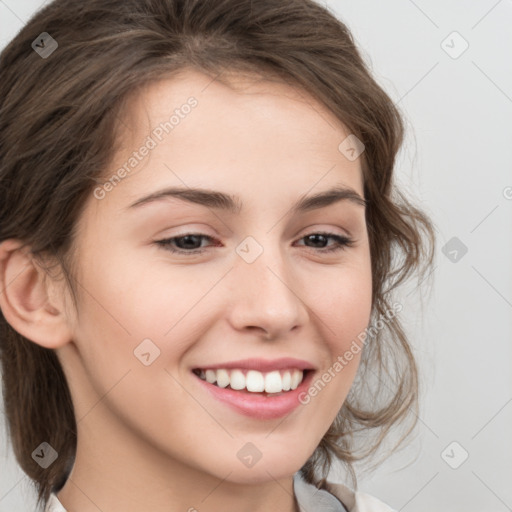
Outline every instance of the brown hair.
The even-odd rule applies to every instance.
[[[430,219],[395,188],[392,180],[396,154],[402,144],[403,124],[399,110],[372,77],[345,25],[321,5],[308,0],[55,0],[35,15],[0,54],[0,241],[12,238],[24,240],[35,256],[48,254],[60,259],[72,290],[73,279],[65,265],[73,247],[74,229],[85,201],[106,172],[116,144],[121,106],[128,96],[157,79],[171,76],[190,66],[222,81],[221,72],[245,72],[264,77],[273,76],[303,89],[327,107],[365,146],[362,161],[373,281],[372,323],[391,309],[391,292],[415,272],[421,277],[432,264],[434,249],[434,231]],[[76,425],[72,401],[63,371],[53,350],[45,349],[20,335],[0,316],[0,341],[5,409],[9,434],[18,463],[36,485],[39,503],[64,484],[74,460],[76,445]],[[388,319],[366,340],[356,381],[337,418],[301,471],[307,480],[322,487],[332,460],[341,459],[354,477],[352,462],[373,454],[392,426],[412,416],[416,422],[418,379],[416,364],[406,335],[397,316]],[[31,457],[33,450],[45,440],[59,453],[57,460],[44,470]],[[43,59],[30,46],[43,31],[48,33],[58,42],[58,49]],[[366,449],[358,452],[354,433],[377,432],[373,443],[365,439]],[[379,378],[386,375],[393,377],[387,380],[384,394]]]

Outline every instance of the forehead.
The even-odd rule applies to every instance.
[[[275,191],[278,197],[284,190],[292,196],[302,195],[318,183],[321,189],[340,184],[349,186],[363,195],[362,175],[359,160],[349,161],[337,148],[349,134],[344,125],[322,104],[298,86],[270,78],[232,73],[213,78],[196,70],[186,69],[171,77],[150,83],[127,100],[120,116],[119,148],[105,177],[127,162],[133,153],[151,138],[155,143],[147,155],[109,196],[109,200],[121,197],[121,189],[127,201],[152,191],[159,184],[168,186],[179,185],[218,188],[222,185],[225,191],[241,195],[253,196],[260,192],[269,198]]]
[[[291,112],[291,108],[308,108],[318,115],[329,116],[327,108],[297,84],[279,77],[274,74],[260,74],[230,70],[221,71],[217,75],[212,76],[191,67],[187,67],[173,72],[172,76],[164,76],[160,79],[148,83],[128,96],[127,107],[124,112],[128,118],[130,123],[141,121],[141,114],[157,114],[153,107],[161,109],[177,104],[191,96],[195,96],[205,108],[225,107],[227,101],[231,106],[240,108],[244,105],[247,109],[252,105],[258,108],[278,109],[272,113],[277,116],[279,110]],[[332,117],[326,122],[337,123],[336,119]]]
[[[173,121],[172,136],[165,139],[164,146],[172,145],[172,141],[190,135],[188,142],[192,144],[197,140],[204,144],[208,141],[199,137],[209,132],[208,140],[230,133],[227,150],[241,140],[235,136],[250,133],[255,138],[263,138],[265,133],[273,137],[276,130],[281,129],[279,135],[289,146],[292,139],[307,138],[310,145],[323,141],[337,148],[341,138],[348,135],[346,127],[326,107],[298,85],[275,77],[224,71],[215,77],[210,76],[191,68],[184,68],[171,77],[152,82],[129,96],[121,113],[119,127],[125,149],[135,148],[142,138],[161,124],[168,123],[174,112],[181,118]],[[189,116],[178,111],[193,97],[198,105]],[[176,122],[188,118],[187,122]]]

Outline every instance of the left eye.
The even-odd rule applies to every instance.
[[[215,241],[215,239],[207,235],[191,233],[161,240],[155,241],[156,244],[173,253],[188,254],[198,254],[206,251],[208,247],[201,247],[201,240]],[[353,240],[345,236],[339,235],[332,233],[319,232],[307,235],[299,239],[322,245],[330,239],[335,241],[334,245],[328,246],[328,248],[318,247],[311,247],[312,249],[322,253],[338,251],[353,245]]]

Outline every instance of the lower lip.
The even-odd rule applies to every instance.
[[[193,373],[193,375],[208,392],[215,398],[231,407],[243,415],[258,419],[273,419],[282,417],[290,413],[300,405],[299,396],[306,391],[313,376],[314,371],[308,371],[305,377],[301,383],[295,390],[291,390],[281,395],[273,397],[260,394],[233,390],[228,388],[222,388],[201,379]]]

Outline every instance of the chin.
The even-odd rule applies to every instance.
[[[300,469],[301,465],[295,466],[286,465],[278,466],[270,464],[269,466],[262,466],[258,467],[261,461],[251,468],[237,468],[230,473],[226,481],[235,484],[245,485],[252,484],[261,484],[267,482],[292,477]]]
[[[222,464],[215,464],[214,471],[217,477],[223,479],[229,474],[225,480],[237,484],[253,484],[266,482],[291,477],[302,467],[309,458],[310,454],[305,452],[299,454],[297,451],[283,450],[275,450],[271,452],[269,448],[264,448],[258,453],[250,446],[244,451],[240,450],[237,455],[237,459],[234,464],[231,457]]]

